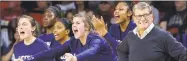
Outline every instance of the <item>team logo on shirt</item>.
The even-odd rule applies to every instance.
[[[35,58],[31,55],[22,55],[24,56],[20,56],[17,58],[24,60],[30,60]]]

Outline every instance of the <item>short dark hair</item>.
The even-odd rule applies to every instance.
[[[117,6],[117,4],[121,2],[126,3],[129,8],[128,10],[132,10],[132,2],[130,1],[120,1],[116,2],[115,6]]]
[[[61,19],[57,19],[62,23],[63,23],[66,29],[71,29],[72,27],[71,28],[72,23],[70,22],[71,21],[65,18],[59,18]]]
[[[56,6],[51,6],[49,7],[48,7],[46,11],[48,10],[53,12],[55,15],[55,17],[61,18],[62,16],[61,17],[62,13],[60,7]]]
[[[69,34],[69,36],[73,36],[72,25],[72,23],[70,22],[71,21],[65,18],[61,18],[57,20],[59,20],[59,22],[61,22],[65,27],[65,29],[70,31]]]

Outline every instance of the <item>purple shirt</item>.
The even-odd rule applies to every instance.
[[[29,45],[25,45],[24,42],[25,41],[22,41],[18,43],[14,46],[14,52],[13,52],[15,56],[15,59],[19,59],[18,58],[25,60],[28,60],[33,59],[33,55],[39,52],[46,50],[50,49],[49,48],[41,39],[36,38],[36,39],[33,43]],[[47,57],[45,61],[53,61],[53,59],[47,59]]]
[[[180,35],[179,34],[174,38],[178,39],[176,40],[180,42],[187,48],[187,34],[183,33],[184,34]],[[182,39],[181,40],[181,38],[182,38]]]
[[[130,31],[134,30],[134,29],[136,26],[136,24],[131,20],[129,24],[128,25],[127,29],[123,32],[122,32],[119,24],[115,24],[111,25],[111,26],[108,33],[103,37],[109,42],[112,47],[112,48],[116,54],[116,48],[118,45],[120,40],[121,41],[122,41],[128,33]]]
[[[57,41],[55,39],[54,34],[43,34],[38,37],[38,38],[42,39],[47,45],[48,46],[51,48],[58,47],[56,46],[62,45]]]
[[[61,56],[68,52],[71,53],[76,56],[78,61],[114,61],[118,60],[116,58],[116,54],[115,56],[109,45],[105,40],[100,37],[93,34],[89,34],[87,37],[87,40],[85,45],[82,45],[80,41],[80,40],[73,38],[72,38],[68,41],[62,45],[55,48],[53,48],[49,50],[47,50],[43,52],[37,53],[39,54],[34,55],[34,60],[31,61],[34,61],[38,59],[42,59],[40,60],[47,58],[52,58]]]

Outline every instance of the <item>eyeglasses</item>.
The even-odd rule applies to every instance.
[[[149,14],[139,15],[134,15],[134,17],[138,20],[140,20],[143,16],[147,21],[149,18],[149,16],[153,13],[151,12],[147,13]]]

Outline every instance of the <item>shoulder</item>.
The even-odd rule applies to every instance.
[[[105,43],[105,39],[101,37],[98,35],[93,34],[89,34],[88,37],[89,38],[91,43]]]
[[[35,42],[40,43],[45,43],[42,39],[38,38],[36,38]]]
[[[130,38],[134,36],[132,35],[135,35],[133,31],[130,31],[126,34],[128,35],[124,38]]]
[[[42,47],[43,45],[43,47],[47,47],[47,45],[42,39],[36,38],[35,43],[35,45],[38,45]]]
[[[171,35],[171,33],[165,30],[158,27],[154,26],[153,30],[156,31],[154,33],[159,35],[163,37],[167,35],[167,36],[170,35]]]
[[[23,46],[24,44],[24,42],[22,41],[19,42],[14,45],[14,48],[18,48],[19,46]]]
[[[70,45],[74,45],[80,42],[73,36],[71,37],[70,38],[67,42],[66,40],[66,43],[70,43]]]
[[[53,34],[43,34],[38,37],[39,38],[43,40],[46,41],[47,39],[50,40],[55,38]]]
[[[155,33],[154,31],[155,35],[159,36],[159,40],[161,40],[167,42],[176,41],[176,40],[171,33],[167,31],[157,27],[155,27],[155,31],[156,29]]]

